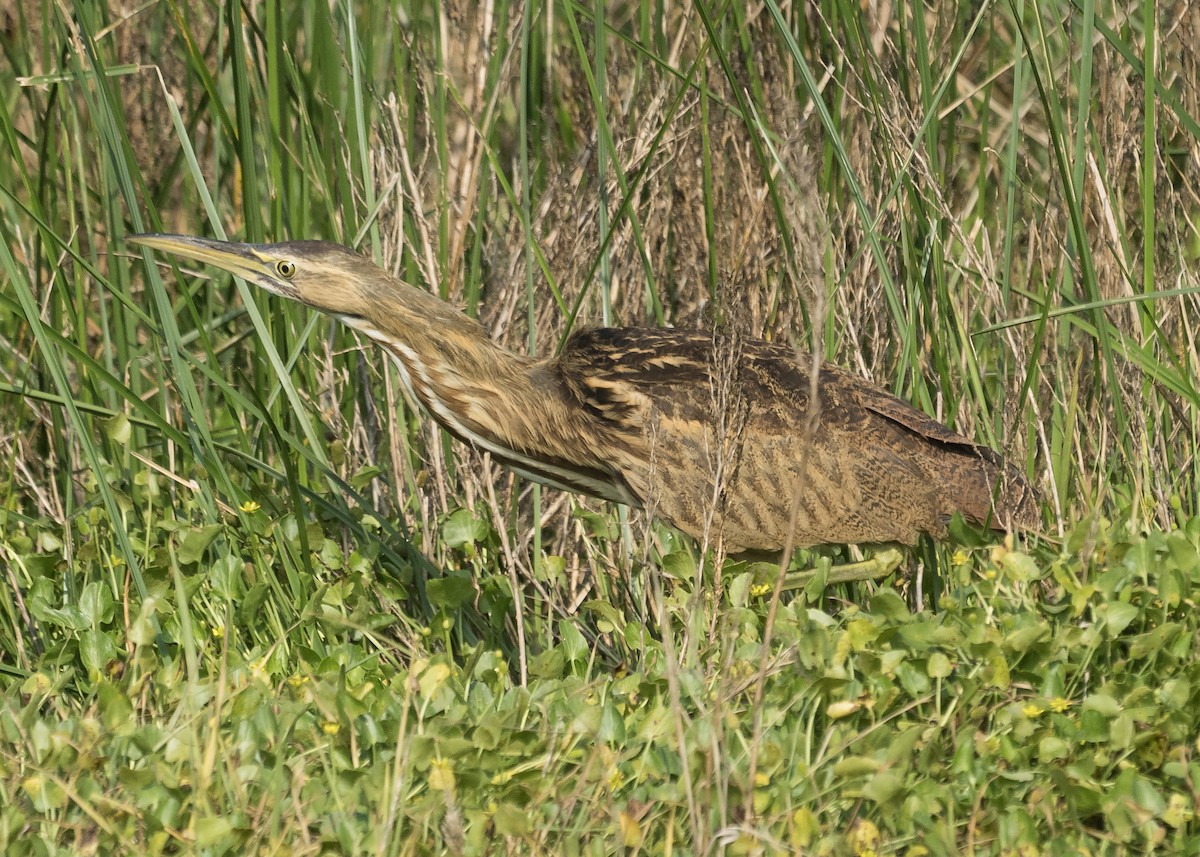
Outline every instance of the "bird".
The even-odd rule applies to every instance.
[[[406,395],[454,437],[490,454],[517,474],[545,485],[641,509],[697,539],[721,544],[730,555],[836,544],[912,546],[924,534],[941,539],[955,513],[975,525],[999,531],[1036,528],[1040,521],[1039,495],[1023,475],[991,448],[969,440],[896,396],[830,363],[815,364],[788,346],[720,331],[627,327],[583,328],[572,333],[556,354],[539,358],[514,352],[491,340],[479,322],[430,292],[395,277],[352,249],[327,241],[301,240],[267,244],[234,243],[178,234],[148,233],[128,236],[129,244],[212,265],[277,295],[321,311],[375,342],[393,359]]]

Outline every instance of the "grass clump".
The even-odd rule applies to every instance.
[[[597,607],[561,624],[557,639],[532,656],[528,686],[519,686],[509,656],[485,642],[457,646],[447,626],[417,629],[412,649],[395,643],[380,588],[354,562],[320,591],[285,637],[272,643],[248,633],[246,581],[218,559],[186,564],[188,600],[179,600],[165,574],[135,616],[125,617],[101,583],[85,585],[75,610],[56,610],[37,586],[27,605],[40,626],[55,640],[33,672],[11,687],[1,723],[6,802],[0,840],[11,855],[44,853],[43,848],[230,853],[376,853],[411,847],[454,854],[529,849],[542,853],[658,851],[669,841],[742,853],[862,854],[873,830],[876,853],[1046,853],[1186,850],[1195,830],[1197,618],[1192,592],[1200,581],[1200,519],[1179,531],[1132,537],[1116,530],[1103,533],[1104,556],[1066,550],[1048,566],[1007,548],[958,557],[936,611],[915,611],[890,587],[850,605],[839,597],[798,598],[777,610],[767,676],[759,672],[767,609],[730,567],[717,635],[695,637],[694,595],[683,588],[663,600],[663,624],[651,630]],[[1081,527],[1071,541],[1096,537]],[[223,555],[221,536],[207,550]]]

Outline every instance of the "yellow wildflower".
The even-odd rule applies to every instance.
[[[1062,713],[1068,710],[1073,704],[1071,700],[1061,697],[1056,697],[1049,702],[1050,709],[1056,713]]]

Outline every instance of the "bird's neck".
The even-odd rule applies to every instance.
[[[554,359],[540,360],[513,352],[491,341],[479,323],[426,292],[381,305],[376,303],[371,321],[345,316],[341,320],[371,337],[392,356],[407,392],[449,432],[493,456],[523,476],[551,486],[585,493],[634,506],[640,503],[623,479],[614,473],[601,446],[607,439],[582,427]]]
[[[507,459],[545,445],[544,426],[557,422],[564,403],[556,384],[546,382],[545,362],[513,352],[493,342],[478,322],[427,292],[407,286],[403,301],[386,299],[372,303],[372,318],[339,317],[343,322],[372,338],[392,356],[407,394],[455,436]]]

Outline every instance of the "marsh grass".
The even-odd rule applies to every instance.
[[[1044,490],[1045,532],[1027,547],[1043,574],[986,552],[926,546],[913,573],[915,606],[947,609],[999,568],[1004,637],[1025,632],[1026,585],[1112,630],[1106,597],[1131,603],[1102,563],[1155,553],[1160,532],[1196,519],[1200,458],[1198,18],[1190,4],[1050,4],[671,3],[215,4],[188,0],[144,6],[0,3],[0,272],[0,543],[8,596],[0,609],[2,839],[11,847],[29,832],[65,846],[288,850],[461,851],[496,835],[507,849],[715,849],[722,843],[782,850],[819,842],[863,854],[845,832],[899,795],[888,777],[861,791],[854,744],[916,712],[984,735],[1026,699],[1084,698],[1087,659],[1041,687],[1033,678],[1065,649],[998,643],[977,666],[990,690],[957,709],[944,664],[908,640],[931,685],[900,679],[911,698],[864,709],[875,680],[806,673],[846,629],[801,610],[869,603],[867,586],[809,592],[784,610],[774,648],[755,647],[767,609],[748,595],[762,569],[708,562],[689,541],[639,515],[523,483],[408,408],[390,367],[366,344],[314,314],[206,273],[152,265],[121,245],[129,231],[166,230],[258,241],[307,236],[343,241],[477,315],[496,339],[515,349],[548,354],[577,325],[712,326],[735,307],[746,332],[821,353],[1007,455]],[[1015,820],[978,797],[936,792],[959,819],[883,826],[891,847],[999,849],[1092,837],[1100,809],[1061,787],[1061,822],[1037,816],[1035,789],[1053,789],[1041,768],[1030,788],[992,796],[1034,808]],[[117,771],[76,763],[100,741],[125,777],[156,769],[167,795],[111,822],[93,791]],[[1095,842],[1146,842],[1175,830],[1162,803],[1109,822]],[[371,762],[371,811],[335,810],[344,777]],[[1159,616],[1138,591],[1119,629],[1195,621]],[[454,737],[521,760],[514,769],[456,755]],[[1145,680],[1158,686],[1195,666],[1173,648]],[[326,784],[321,800],[299,785],[293,743],[317,748],[302,777]],[[879,627],[910,622],[878,594],[867,617]],[[142,725],[143,763],[118,747],[130,716]],[[1124,662],[1108,637],[1093,645],[1099,673]],[[928,748],[916,783],[948,783]],[[1187,581],[1194,534],[1168,549]],[[1039,608],[1047,639],[1067,640],[1073,630]],[[555,701],[535,715],[513,682]],[[645,790],[646,764],[681,791]]]

